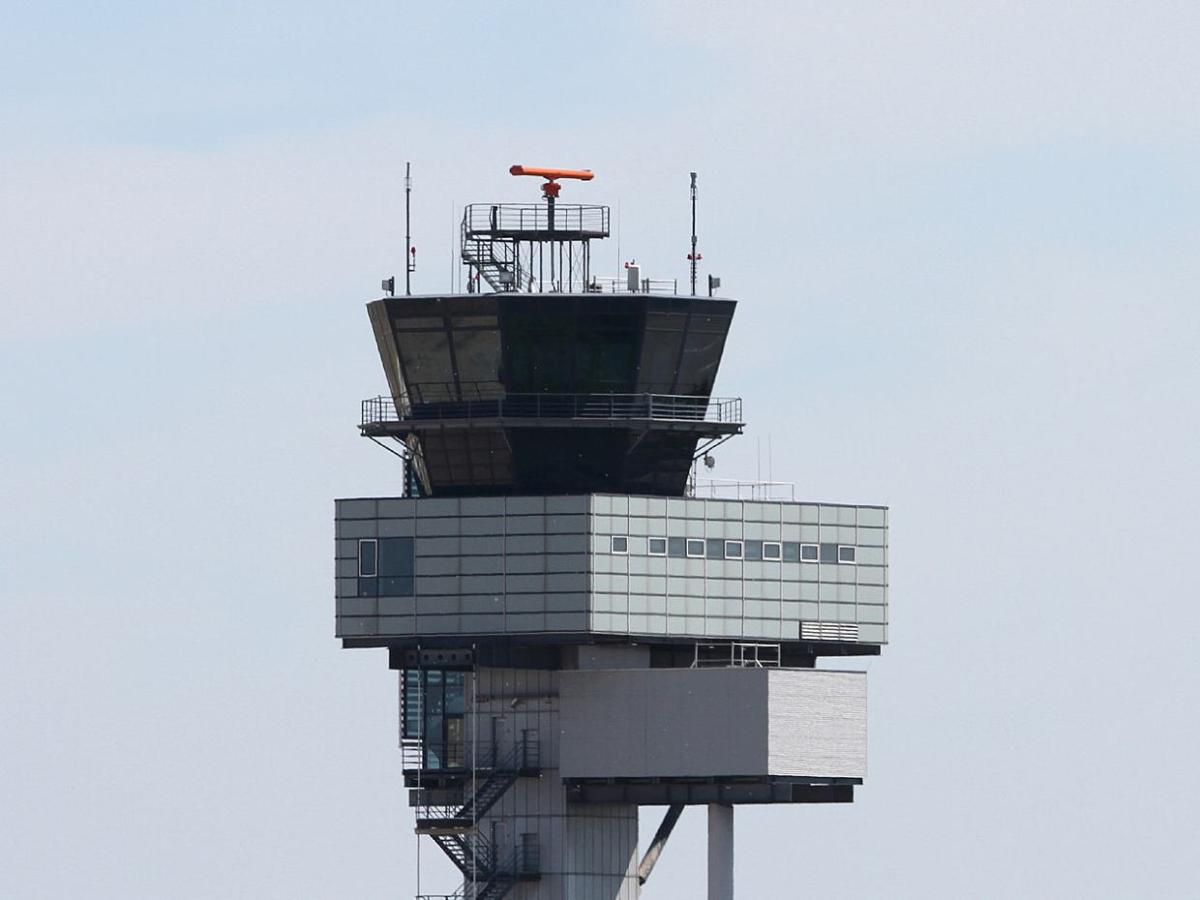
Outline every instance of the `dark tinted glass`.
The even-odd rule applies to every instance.
[[[649,538],[649,553],[652,555],[663,555],[666,553],[667,545],[666,539],[660,538]]]
[[[626,553],[628,550],[628,541],[626,537],[622,537],[614,536],[612,539],[612,551],[616,553]]]
[[[359,576],[375,576],[377,573],[377,543],[373,540],[364,540],[359,542]]]
[[[820,543],[820,562],[825,563],[836,563],[838,560],[837,544],[831,543]]]
[[[796,542],[784,542],[782,545],[783,561],[799,561],[800,557],[800,544]]]
[[[400,538],[385,538],[379,540],[379,574],[383,576],[412,576],[414,572],[414,550],[413,539],[408,537]]]
[[[358,597],[374,597],[378,595],[378,579],[373,577],[358,578]]]
[[[687,542],[687,555],[691,557],[704,557],[705,541],[697,539],[689,539]]]
[[[379,585],[379,595],[389,597],[413,596],[414,590],[414,580],[412,576],[405,576],[401,577],[385,577],[378,579]]]
[[[853,563],[856,559],[856,548],[852,546],[839,546],[839,562],[846,562]]]
[[[673,538],[668,539],[668,555],[675,558],[681,558],[686,556],[686,540],[683,538]]]
[[[707,559],[724,559],[724,541],[721,539],[708,539],[706,542],[706,550],[705,554]]]
[[[744,558],[748,561],[759,561],[763,559],[763,542],[755,540],[747,540],[744,545]]]
[[[804,561],[811,561],[816,562],[819,558],[818,546],[809,544],[801,546],[801,559]]]
[[[741,559],[743,555],[743,543],[740,541],[726,541],[724,544],[724,554],[726,558],[735,559]]]
[[[762,544],[762,558],[766,560],[779,560],[781,555],[781,547],[779,543],[775,542],[771,542]]]

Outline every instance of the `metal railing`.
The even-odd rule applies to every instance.
[[[472,204],[465,207],[462,222],[462,234],[468,238],[498,234],[510,234],[524,232],[547,232],[550,227],[548,206],[543,203],[531,204]],[[598,237],[609,236],[610,211],[608,206],[567,204],[555,204],[554,230],[564,232],[564,239],[569,239],[569,233]]]
[[[752,668],[779,667],[781,663],[780,645],[776,643],[763,643],[732,642],[720,644],[714,643],[696,644],[692,668],[721,667],[743,667]]]
[[[690,496],[697,498],[729,499],[763,501],[786,501],[791,502],[795,500],[795,484],[791,482],[734,480],[730,479],[697,478],[689,483]]]
[[[678,279],[659,279],[643,278],[639,280],[636,292],[631,290],[627,278],[607,276],[593,276],[588,286],[589,292],[608,293],[628,293],[635,292],[655,294],[678,294]]]
[[[362,402],[361,427],[393,423],[432,420],[454,420],[488,418],[542,419],[636,420],[743,424],[741,398],[714,398],[695,396],[652,394],[577,394],[519,393],[488,399],[449,400],[416,404],[400,415],[391,396],[370,398]]]

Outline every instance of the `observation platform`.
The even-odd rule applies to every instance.
[[[607,238],[610,233],[610,207],[597,205],[557,204],[552,208],[543,203],[529,204],[510,204],[472,204],[465,207],[462,223],[462,235],[465,240],[562,241],[581,241]]]
[[[685,432],[700,438],[739,434],[744,428],[741,398],[648,394],[587,394],[518,393],[498,396],[422,403],[398,413],[396,401],[391,396],[380,396],[362,401],[361,434],[370,437],[405,436],[431,430],[451,428],[560,428],[569,423],[573,427],[611,428],[615,427]]]

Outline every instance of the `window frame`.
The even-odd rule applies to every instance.
[[[843,545],[839,544],[837,553],[838,557],[838,564],[857,565],[857,545]],[[850,551],[851,559],[843,559],[843,552],[847,550]]]
[[[727,560],[742,560],[744,557],[744,544],[743,540],[727,539],[724,542],[724,558]],[[736,555],[731,555],[730,550],[730,545],[736,545],[738,550]]]
[[[374,578],[378,577],[379,571],[379,550],[377,538],[360,538],[358,541],[358,555],[357,562],[359,578]],[[363,548],[364,544],[370,544],[372,548],[371,558],[373,563],[371,573],[364,572],[363,561],[364,563]]]
[[[706,543],[704,539],[696,539],[686,538],[685,550],[686,558],[693,559],[704,559],[706,555]],[[692,553],[693,544],[698,544],[700,548],[699,553]]]
[[[647,540],[647,553],[651,556],[667,556],[668,539],[664,537],[649,537]],[[662,548],[660,552],[654,550],[654,541],[661,541]]]
[[[762,541],[762,561],[767,562],[778,562],[782,561],[783,548],[782,547],[782,542],[778,541]],[[767,547],[774,547],[776,552],[775,557],[768,557],[767,552]]]
[[[800,561],[803,563],[820,563],[820,547],[819,543],[805,543],[803,541],[800,545]],[[814,554],[813,556],[806,558],[805,553],[806,549],[810,549]]]

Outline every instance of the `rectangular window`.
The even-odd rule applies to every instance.
[[[705,541],[697,539],[689,539],[686,543],[686,551],[688,557],[697,558],[702,558],[705,554]]]
[[[822,563],[838,563],[838,545],[833,543],[821,543],[819,546],[819,561]]]
[[[759,561],[763,559],[763,542],[755,540],[746,540],[744,546],[744,559],[748,561]]]
[[[817,544],[802,544],[800,550],[800,557],[803,562],[817,562],[819,559],[819,549]]]
[[[856,562],[856,548],[853,546],[843,545],[839,545],[838,550],[838,563],[848,563],[852,564]]]
[[[801,544],[794,542],[784,542],[782,545],[782,555],[783,561],[794,562],[801,560]]]
[[[625,536],[613,536],[611,539],[611,551],[615,554],[628,554],[628,538]]]
[[[649,538],[648,545],[648,551],[650,555],[663,556],[667,554],[667,540],[663,538]]]
[[[724,541],[724,557],[727,559],[742,559],[743,555],[743,543],[740,541]]]
[[[762,547],[762,559],[776,561],[781,560],[781,554],[782,548],[780,543],[776,542],[763,542]]]
[[[410,537],[383,538],[378,541],[378,575],[386,577],[406,577],[410,578],[415,574],[414,557],[414,540]]]
[[[668,539],[668,555],[673,558],[683,558],[687,556],[687,543],[685,539],[681,537],[673,537]]]
[[[707,559],[714,560],[719,560],[724,559],[724,541],[721,539],[708,539],[705,541],[706,547],[705,555]]]
[[[360,539],[358,543],[358,573],[360,577],[375,577],[378,573],[377,561],[378,555],[378,542],[374,539]]]

